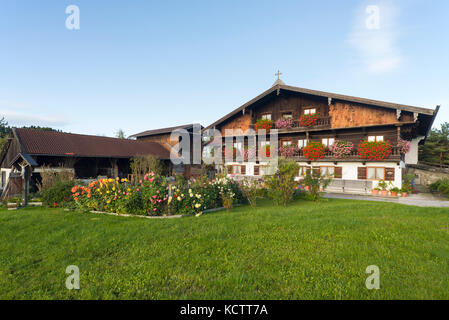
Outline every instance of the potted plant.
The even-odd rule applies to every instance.
[[[400,190],[401,194],[402,197],[406,197],[408,196],[408,192],[409,192],[408,188],[404,187],[403,186]]]
[[[262,129],[265,129],[267,134],[268,133],[269,133],[271,128],[273,127],[273,121],[268,119],[259,119],[256,121],[255,128],[257,132]]]
[[[380,188],[375,188],[373,189],[372,190],[372,195],[378,196],[377,195],[379,194]]]
[[[321,159],[325,157],[326,151],[326,149],[324,145],[320,142],[309,142],[309,144],[305,147],[302,150],[303,156],[309,160],[317,161],[315,160],[320,159]]]
[[[384,196],[388,196],[388,186],[387,182],[383,181],[385,180],[380,180],[378,183],[378,188],[382,189],[381,190],[381,195]]]
[[[390,191],[390,195],[393,197],[397,197],[399,192],[400,192],[400,189],[398,187],[394,187],[389,190]]]
[[[392,145],[387,141],[367,141],[365,140],[360,143],[358,147],[358,154],[362,159],[379,161],[387,158],[391,153]]]
[[[329,149],[332,153],[335,158],[344,158],[348,157],[351,153],[354,147],[353,143],[349,141],[337,140],[329,147]]]
[[[290,128],[292,128],[294,124],[294,123],[293,119],[286,119],[280,118],[282,119],[278,119],[275,123],[275,127],[279,129]]]
[[[309,127],[317,125],[318,115],[314,114],[306,114],[308,115],[304,115],[300,116],[299,121],[299,126],[302,127]]]

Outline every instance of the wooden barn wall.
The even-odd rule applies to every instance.
[[[4,159],[0,166],[3,168],[9,168],[9,164],[13,161],[20,152],[20,146],[17,140],[15,139],[14,138],[11,142],[9,147],[7,151]]]
[[[244,132],[248,129],[249,129],[252,122],[251,114],[247,113],[243,115],[243,112],[242,112],[237,116],[223,124],[219,129],[224,137],[225,133],[226,128],[227,129],[240,129]]]
[[[150,136],[138,138],[137,139],[141,141],[149,141],[158,143],[168,150],[170,150],[172,146],[176,145],[179,142],[170,140],[171,133],[167,133],[169,134],[163,134]]]
[[[255,115],[255,119],[261,118],[263,114],[268,113],[272,113],[272,120],[276,121],[277,119],[281,118],[283,112],[292,112],[293,118],[296,119],[300,117],[304,113],[304,109],[311,108],[316,108],[317,114],[321,117],[327,117],[329,114],[329,110],[328,106],[327,99],[323,98],[316,98],[300,95],[293,95],[284,93],[262,104],[256,108]]]
[[[358,105],[350,103],[337,102],[329,106],[329,113],[331,117],[331,127],[334,128],[349,127],[382,124],[394,123],[398,122],[395,110],[387,109],[383,109],[365,106]]]

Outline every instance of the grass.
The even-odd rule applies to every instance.
[[[332,199],[318,204],[304,201],[297,201],[286,207],[274,207],[267,201],[255,209],[245,206],[201,216],[176,219],[147,219],[120,217],[89,213],[69,212],[58,209],[34,208],[15,211],[0,210],[0,298],[5,299],[449,299],[449,208],[421,208],[388,203]],[[68,265],[77,265],[80,270],[80,290],[68,290],[65,286],[66,275],[65,270]],[[380,290],[369,290],[365,288],[366,268],[370,265],[377,265],[380,270]]]

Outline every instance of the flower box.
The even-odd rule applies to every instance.
[[[299,121],[299,125],[302,127],[309,127],[314,126],[317,124],[318,116],[315,114],[307,114],[309,115],[304,115],[300,116]]]
[[[320,142],[309,142],[309,144],[305,147],[302,150],[304,157],[310,160],[316,160],[324,158],[326,151],[326,149],[324,145]]]
[[[387,141],[362,141],[358,147],[358,154],[362,159],[378,161],[388,158],[391,153],[392,145]]]

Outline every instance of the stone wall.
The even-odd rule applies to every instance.
[[[430,184],[435,182],[440,179],[449,178],[449,169],[442,168],[436,167],[420,164],[414,165],[407,165],[406,170],[408,174],[415,174],[415,184],[428,186]]]

